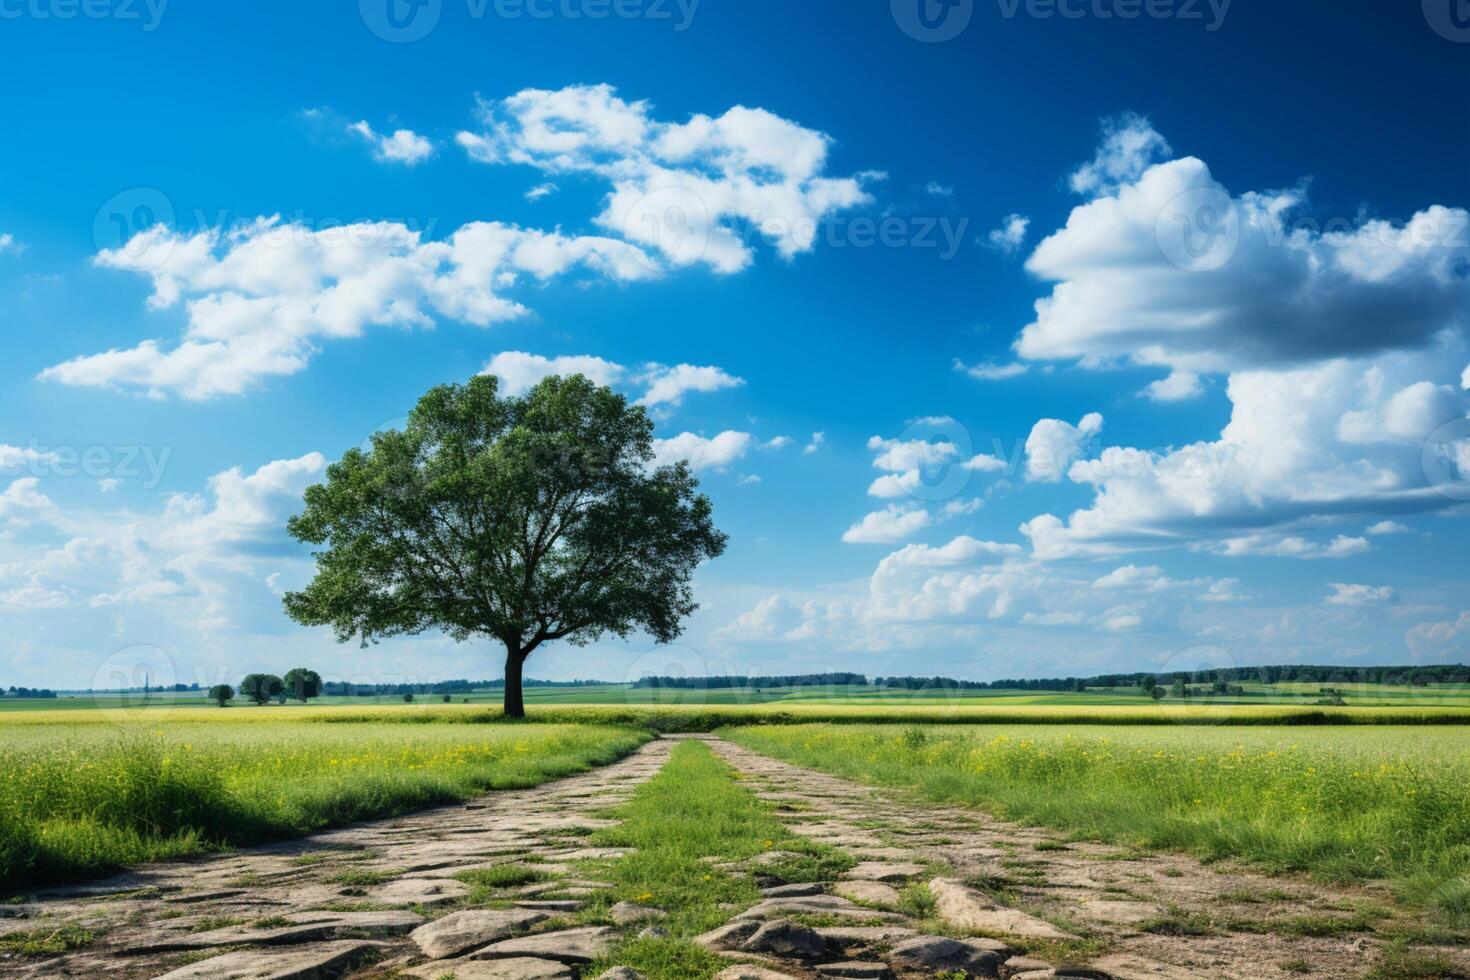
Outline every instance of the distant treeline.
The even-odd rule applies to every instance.
[[[48,689],[35,689],[12,686],[7,689],[0,687],[0,697],[53,699],[58,696],[55,691]]]
[[[322,684],[322,693],[329,696],[352,696],[367,697],[388,695],[421,694],[468,694],[476,691],[504,689],[504,678],[488,680],[453,679],[430,683],[413,683],[381,684],[327,681]],[[604,685],[609,682],[594,680],[557,681],[533,679],[524,679],[523,687],[579,687]]]
[[[1335,685],[1374,684],[1409,686],[1470,683],[1470,668],[1459,664],[1424,666],[1374,666],[1358,667],[1297,665],[1220,668],[1194,671],[1138,672],[1076,677],[1038,678],[976,681],[937,676],[926,677],[898,676],[872,678],[871,686],[909,691],[970,690],[1079,691],[1089,688],[1138,688],[1155,685],[1188,684],[1209,685],[1219,692],[1241,693],[1231,682],[1288,683],[1292,682]],[[635,687],[693,689],[870,686],[869,678],[861,673],[836,672],[798,675],[686,677],[646,676],[633,683]]]
[[[834,673],[794,675],[698,677],[645,676],[633,683],[632,687],[693,689],[747,688],[820,686],[866,686],[869,682],[863,673]]]

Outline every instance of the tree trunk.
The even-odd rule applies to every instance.
[[[509,718],[525,718],[522,682],[522,673],[523,657],[519,648],[508,646],[505,670],[504,705],[504,715]]]

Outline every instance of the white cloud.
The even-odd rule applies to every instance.
[[[1070,175],[1069,184],[1076,193],[1090,195],[1115,191],[1121,185],[1133,182],[1153,163],[1172,152],[1167,140],[1155,130],[1146,118],[1133,113],[1126,113],[1121,116],[1103,119],[1102,139],[1093,161],[1080,167]]]
[[[1136,614],[1128,613],[1120,613],[1113,615],[1107,616],[1102,623],[1104,629],[1115,632],[1133,629],[1141,625],[1143,619]]]
[[[1117,161],[1117,180],[1083,181],[1098,196],[1073,210],[1064,228],[1043,239],[1026,263],[1029,271],[1056,284],[1014,346],[1021,357],[1034,360],[1078,360],[1085,366],[1104,366],[1121,361],[1197,373],[1258,369],[1427,346],[1436,335],[1465,322],[1470,303],[1470,275],[1464,266],[1470,213],[1433,204],[1402,223],[1368,219],[1352,229],[1320,231],[1297,217],[1305,198],[1302,189],[1230,194],[1199,159],[1186,157],[1139,168],[1150,156],[1118,152],[1108,143],[1099,157]],[[1140,136],[1137,127],[1124,126],[1128,145],[1163,147]]]
[[[533,187],[526,192],[524,196],[526,200],[533,202],[556,193],[559,189],[555,183],[548,182],[544,182]]]
[[[1190,371],[1175,370],[1164,378],[1154,381],[1147,385],[1143,393],[1150,400],[1167,403],[1189,400],[1200,397],[1204,392],[1204,388],[1198,375]]]
[[[655,465],[666,465],[685,459],[694,470],[725,467],[746,454],[752,443],[752,436],[748,433],[726,430],[709,439],[690,432],[685,432],[669,439],[654,439]]]
[[[676,267],[703,263],[724,274],[741,270],[754,257],[738,226],[748,222],[786,258],[812,249],[820,222],[832,214],[871,201],[863,185],[872,175],[835,178],[824,176],[831,138],[761,109],[736,106],[717,118],[698,113],[683,124],[657,121],[647,101],[624,102],[608,84],[548,90],[528,89],[501,101],[480,103],[482,132],[462,132],[457,140],[473,160],[484,163],[530,165],[550,174],[584,173],[600,177],[612,186],[603,212],[595,219],[599,225],[657,252]]]
[[[1407,533],[1411,530],[1406,526],[1398,522],[1390,520],[1384,520],[1373,524],[1366,529],[1367,534],[1377,536]]]
[[[295,550],[283,529],[288,516],[300,510],[303,489],[321,476],[327,462],[321,454],[313,453],[298,458],[270,462],[249,473],[234,467],[210,478],[206,494],[172,494],[158,511],[142,515],[129,511],[52,513],[48,519],[55,530],[71,535],[55,547],[27,548],[18,560],[0,564],[0,604],[43,610],[77,606],[97,608],[181,604],[167,622],[170,626],[183,623],[204,631],[230,628],[247,593],[247,583],[258,579],[264,567],[277,565]]]
[[[817,452],[824,443],[826,437],[824,432],[813,432],[810,442],[803,448],[803,454],[813,454]]]
[[[988,232],[986,241],[989,247],[1008,255],[1013,254],[1019,249],[1025,240],[1030,221],[1028,217],[1017,214],[1009,214],[1002,222],[1001,226]]]
[[[1103,417],[1096,412],[1085,415],[1075,426],[1059,419],[1042,419],[1035,424],[1026,441],[1026,480],[1039,482],[1059,482],[1073,462],[1084,454],[1088,443],[1103,427]]]
[[[1457,619],[1437,622],[1420,622],[1409,629],[1405,635],[1405,642],[1416,657],[1445,661],[1463,662],[1466,651],[1470,649],[1470,612],[1462,612]]]
[[[21,254],[28,247],[23,243],[17,240],[12,233],[0,233],[0,255],[4,255],[8,254],[17,255]]]
[[[159,226],[141,233],[122,248],[100,252],[96,265],[150,275],[155,289],[148,306],[158,310],[184,304],[188,322],[182,341],[170,347],[151,339],[131,348],[76,358],[42,371],[40,378],[75,385],[140,388],[157,397],[171,392],[193,400],[238,394],[267,377],[302,371],[320,341],[357,337],[370,326],[428,327],[434,314],[483,326],[523,316],[528,310],[503,293],[526,279],[543,282],[579,267],[604,278],[627,282],[653,276],[646,258],[632,245],[606,238],[570,237],[495,223],[467,223],[445,241],[427,241],[403,224],[384,222],[315,230],[269,218],[226,234],[211,230],[187,237]]]
[[[116,478],[103,478],[98,480],[98,487],[100,492],[105,494],[114,492],[120,484],[120,480]]]
[[[1096,458],[1076,461],[1065,472],[1070,481],[1093,488],[1091,505],[1073,512],[1065,521],[1046,513],[1023,526],[1038,555],[1049,558],[1083,554],[1112,554],[1139,548],[1187,545],[1221,550],[1226,555],[1278,555],[1304,557],[1340,557],[1367,549],[1367,539],[1345,535],[1324,543],[1303,533],[1324,523],[1448,509],[1459,502],[1430,486],[1422,460],[1424,442],[1438,425],[1470,412],[1470,397],[1444,384],[1420,384],[1455,363],[1442,353],[1404,353],[1354,361],[1343,359],[1291,370],[1247,371],[1232,373],[1226,386],[1233,414],[1217,440],[1155,450],[1108,446]]]
[[[495,376],[501,380],[503,393],[513,396],[522,395],[546,377],[581,374],[597,384],[610,386],[622,380],[627,370],[621,365],[590,355],[562,356],[551,358],[520,351],[506,351],[493,356],[481,373]]]
[[[681,364],[670,367],[662,365],[651,365],[639,379],[647,385],[647,390],[638,403],[649,406],[666,403],[676,405],[681,403],[684,395],[690,392],[712,392],[745,384],[744,380],[733,376],[718,367]]]
[[[982,380],[1002,380],[1017,377],[1027,374],[1030,366],[1021,362],[1014,362],[1002,364],[989,362],[972,365],[967,365],[957,357],[953,363],[955,370],[960,371],[975,379]]]
[[[55,504],[39,489],[40,481],[38,477],[28,476],[13,480],[0,495],[0,526],[22,526],[36,520],[48,519],[56,511]]]
[[[1325,599],[1326,604],[1352,606],[1386,604],[1396,601],[1398,595],[1393,588],[1386,586],[1377,587],[1360,584],[1336,583],[1329,583],[1329,586],[1334,592]]]
[[[942,184],[936,181],[930,181],[925,188],[926,193],[932,196],[945,197],[952,197],[956,189],[951,185]]]
[[[850,527],[842,536],[843,542],[868,544],[879,543],[893,543],[908,537],[931,524],[932,519],[928,511],[915,505],[893,504],[882,510],[869,513],[858,523]]]
[[[415,166],[431,157],[435,149],[432,141],[408,129],[399,128],[390,134],[379,134],[365,121],[358,121],[348,127],[350,131],[361,137],[371,145],[374,158],[380,161]]]
[[[778,435],[763,443],[759,448],[769,451],[781,450],[793,444],[793,440],[789,436]]]

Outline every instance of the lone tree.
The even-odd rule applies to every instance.
[[[236,692],[234,688],[227,684],[220,684],[211,687],[208,692],[209,697],[214,700],[221,707],[226,706],[229,701],[234,698]]]
[[[272,698],[284,693],[284,683],[280,677],[273,674],[255,673],[246,676],[241,682],[239,692],[259,706],[266,705]]]
[[[285,689],[289,696],[303,703],[320,695],[322,682],[320,675],[316,672],[307,668],[297,667],[287,672],[283,679]]]
[[[319,546],[316,576],[304,590],[286,595],[284,608],[300,624],[333,626],[340,642],[356,638],[364,645],[380,638],[441,629],[460,642],[482,636],[505,647],[504,711],[508,717],[524,717],[522,674],[525,660],[544,643],[560,639],[583,646],[608,633],[625,637],[641,629],[668,643],[681,633],[681,620],[697,609],[689,582],[699,562],[722,554],[727,538],[713,525],[711,505],[684,462],[653,468],[652,425],[644,409],[578,375],[546,378],[523,396],[502,398],[490,375],[432,389],[418,402],[404,429],[373,434],[370,450],[350,449],[305,496],[306,509],[287,524],[292,536]]]

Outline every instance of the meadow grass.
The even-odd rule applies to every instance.
[[[621,944],[603,966],[626,965],[641,971],[651,980],[705,980],[731,963],[694,942],[693,937],[725,923],[736,911],[760,900],[759,890],[750,876],[732,874],[718,866],[726,861],[742,861],[773,850],[799,855],[770,866],[788,880],[813,880],[834,875],[851,863],[831,849],[791,834],[774,816],[771,807],[740,785],[733,770],[697,741],[676,745],[665,767],[611,815],[623,822],[590,838],[596,846],[636,848],[634,852],[606,864],[598,876],[614,885],[610,899],[633,901],[663,909],[669,914],[658,923],[670,932],[667,937],[633,938]],[[602,969],[595,967],[587,975],[597,975]]]
[[[278,724],[284,721],[317,724],[397,723],[402,724],[583,724],[629,726],[664,732],[709,732],[727,725],[854,724],[955,724],[1198,726],[1291,726],[1470,725],[1470,708],[1418,707],[1322,707],[1154,702],[1111,704],[1078,695],[1070,704],[1034,703],[1004,697],[985,702],[920,699],[899,703],[877,702],[846,703],[817,700],[774,704],[580,705],[530,707],[525,721],[509,722],[498,707],[472,704],[346,704],[252,707],[171,707],[0,712],[0,739],[15,729],[34,726],[133,726],[147,724],[162,728],[174,723]]]
[[[215,719],[207,723],[179,720],[157,725],[0,725],[0,891],[97,875],[146,861],[190,855],[254,841],[292,837],[365,818],[397,814],[495,789],[525,787],[615,760],[647,741],[645,732],[602,726],[421,726],[361,723],[325,726],[295,722],[235,722]]]
[[[1273,871],[1301,871],[1340,882],[1389,881],[1404,900],[1438,909],[1458,927],[1470,921],[1470,746],[1457,729],[1383,728],[1351,730],[1320,728],[1117,727],[1080,729],[1030,726],[805,726],[732,728],[724,734],[744,746],[788,761],[873,784],[903,787],[931,800],[982,806],[1014,820],[1057,828],[1078,836],[1152,849],[1186,850],[1206,859],[1239,858]]]

